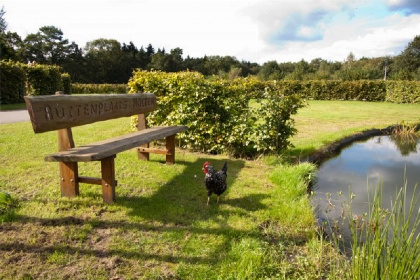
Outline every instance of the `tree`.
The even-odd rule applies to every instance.
[[[151,59],[151,61],[148,67],[149,68],[155,70],[164,71],[168,68],[169,62],[169,57],[162,52],[163,51],[158,50],[158,52],[153,55]]]
[[[122,50],[124,53],[128,53],[132,55],[133,58],[135,58],[138,52],[139,52],[137,48],[131,40],[129,43],[129,45],[127,45],[124,43],[123,42]]]
[[[170,56],[169,63],[169,68],[166,70],[169,72],[175,72],[184,70],[183,61],[182,54],[183,56],[183,50],[180,48],[175,48],[170,51],[169,58]]]
[[[311,73],[309,63],[302,59],[302,60],[296,63],[295,64],[294,71],[288,74],[283,78],[286,80],[304,80],[306,75],[307,75]]]
[[[30,34],[25,38],[24,42],[26,46],[26,59],[32,61],[34,60],[40,63],[55,65],[60,65],[69,53],[70,51],[69,42],[67,39],[63,39],[63,32],[59,28],[52,26],[45,26],[40,28],[36,34]]]
[[[0,53],[1,59],[9,59],[17,61],[22,61],[22,56],[23,44],[22,40],[18,34],[13,32],[6,32],[7,27],[7,23],[4,16],[5,11],[3,6],[0,11]]]
[[[394,58],[394,64],[392,69],[393,73],[392,77],[398,79],[405,79],[410,80],[415,79],[420,80],[420,35],[417,35],[407,46],[401,54]]]
[[[25,52],[25,46],[21,38],[17,33],[7,31],[9,32],[1,33],[0,36],[0,50],[1,58],[4,59],[10,59],[14,61],[26,62],[24,57]]]
[[[5,33],[7,27],[7,23],[4,16],[6,12],[5,11],[3,6],[0,11],[0,32],[1,34]]]
[[[263,64],[258,74],[258,78],[263,81],[268,80],[281,80],[284,76],[284,75],[279,65],[276,61],[270,61]]]
[[[87,77],[86,66],[86,61],[83,55],[82,49],[73,41],[68,47],[68,53],[66,57],[60,66],[64,69],[65,72],[69,73],[73,82],[83,83],[90,82],[85,78]]]
[[[85,58],[88,70],[87,74],[92,83],[126,83],[125,77],[120,74],[123,68],[121,62],[124,56],[124,54],[121,48],[121,44],[115,39],[111,39],[99,38],[87,43],[84,49],[85,53]]]

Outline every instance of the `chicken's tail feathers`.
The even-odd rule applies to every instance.
[[[226,174],[227,174],[227,168],[228,170],[227,166],[227,162],[225,162],[221,170]]]

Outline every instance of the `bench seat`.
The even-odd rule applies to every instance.
[[[187,126],[176,126],[162,127],[156,126],[158,127],[153,127],[127,134],[89,144],[83,145],[63,151],[45,156],[45,161],[62,162],[81,162],[98,161],[121,152],[138,147],[144,144],[176,134],[187,130]]]

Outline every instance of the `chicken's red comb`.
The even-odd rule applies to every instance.
[[[210,165],[210,162],[206,161],[203,165],[203,168],[207,167],[206,166]]]

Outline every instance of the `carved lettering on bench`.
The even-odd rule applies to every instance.
[[[156,105],[156,100],[154,99],[147,99],[137,98],[133,98],[133,108],[147,107],[152,105]]]
[[[123,101],[115,101],[95,103],[80,105],[69,106],[65,108],[57,104],[52,109],[50,105],[45,105],[45,120],[52,121],[56,119],[69,119],[99,115],[107,113],[119,111],[128,109],[130,104],[127,100]],[[154,99],[133,98],[132,106],[134,109],[138,108],[142,108],[152,106],[157,104]]]
[[[42,132],[81,125],[103,120],[130,116],[149,112],[154,110],[157,106],[154,94],[114,94],[116,95],[62,96],[25,97],[28,109],[35,132]]]

